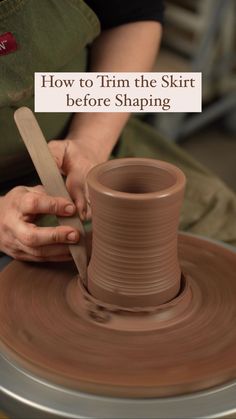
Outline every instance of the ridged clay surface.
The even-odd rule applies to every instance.
[[[235,276],[236,254],[220,246],[198,238],[179,235],[179,252],[181,268],[188,279],[192,292],[192,302],[186,313],[181,312],[174,326],[170,324],[154,331],[140,332],[125,332],[104,328],[92,319],[78,316],[71,310],[66,300],[67,289],[75,273],[72,266],[61,264],[41,265],[12,262],[0,275],[0,314],[1,350],[12,360],[40,377],[72,388],[94,393],[122,397],[156,397],[183,394],[225,383],[236,378],[236,334],[235,330],[236,314],[236,281]]]
[[[131,158],[110,161],[94,168],[88,175],[88,186],[92,205],[93,223],[93,242],[92,255],[88,270],[88,288],[91,294],[98,299],[105,302],[125,307],[133,307],[152,306],[162,304],[173,299],[179,293],[181,273],[177,253],[177,232],[179,220],[179,215],[183,197],[185,184],[184,174],[176,167],[168,163],[152,159]]]

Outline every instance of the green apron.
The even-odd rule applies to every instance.
[[[18,49],[7,55],[0,56],[0,190],[4,190],[4,183],[28,174],[32,171],[32,164],[15,126],[13,116],[14,110],[23,105],[34,109],[34,72],[41,71],[49,72],[86,71],[86,46],[99,34],[100,26],[97,16],[93,12],[82,0],[2,0],[0,4],[0,35],[9,32],[13,33],[18,45]],[[70,113],[38,113],[37,118],[47,139],[60,138],[71,117]]]
[[[15,109],[23,105],[29,106],[33,110],[33,72],[38,71],[52,72],[61,71],[85,71],[87,61],[86,47],[99,33],[99,22],[92,10],[81,0],[3,0],[0,4],[0,34],[7,32],[12,32],[16,39],[19,46],[18,50],[8,55],[0,56],[0,194],[17,184],[31,184],[35,179],[34,175],[28,176],[33,170],[32,164],[22,143],[13,121],[13,114]],[[204,235],[236,245],[236,196],[224,183],[175,145],[160,137],[155,130],[133,117],[125,128],[121,137],[116,157],[134,156],[150,157],[166,160],[175,164],[184,171],[187,177],[187,189],[181,216],[180,228],[185,230]],[[71,115],[64,113],[42,114],[38,113],[37,117],[47,140],[54,138],[60,138],[68,125]]]

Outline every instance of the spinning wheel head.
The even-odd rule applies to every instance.
[[[85,303],[76,314],[72,308],[71,301],[67,301],[68,291],[72,285],[75,294],[79,291],[74,271],[70,265],[31,265],[18,262],[11,263],[0,276],[0,324],[3,352],[37,376],[71,388],[97,394],[125,397],[158,397],[184,394],[224,383],[236,378],[236,363],[235,359],[236,343],[235,325],[236,311],[236,284],[234,270],[236,254],[208,241],[181,234],[179,238],[179,251],[181,267],[186,274],[191,292],[182,311],[174,312],[172,319],[165,322],[165,308],[162,313],[162,322],[158,322],[153,313],[145,315],[147,319],[151,315],[150,328],[138,327],[134,330],[117,330],[117,322],[125,323],[125,317],[116,312],[104,323],[89,315]]]
[[[0,275],[0,315],[1,347],[3,354],[37,378],[45,379],[74,391],[106,396],[141,398],[176,396],[210,388],[227,383],[236,378],[236,335],[235,330],[236,308],[236,284],[235,277],[236,253],[220,245],[194,236],[182,235],[177,236],[178,219],[185,182],[182,172],[167,163],[144,159],[124,159],[112,161],[93,169],[88,178],[93,212],[93,249],[88,271],[88,283],[78,279],[75,269],[69,264],[56,264],[41,265],[12,262]]]

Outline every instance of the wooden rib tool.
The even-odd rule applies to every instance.
[[[47,143],[35,117],[32,111],[26,107],[22,107],[15,111],[14,117],[15,121],[24,143],[30,155],[42,183],[45,188],[47,193],[52,196],[60,196],[72,201],[70,196],[65,186],[63,179],[51,153],[48,147]],[[78,244],[69,245],[70,251],[79,272],[82,281],[86,284],[87,276],[87,257],[86,250],[85,233],[83,225],[77,214],[71,217],[58,217],[59,224],[64,225],[68,225],[80,231],[80,238]]]

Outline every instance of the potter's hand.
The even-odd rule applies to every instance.
[[[89,219],[91,215],[86,179],[87,175],[91,168],[95,166],[99,162],[97,162],[92,150],[88,147],[82,141],[65,139],[66,140],[54,140],[49,143],[49,147],[58,166],[62,174],[66,176],[66,186],[70,195],[74,202],[79,212],[80,217],[82,220]]]
[[[20,186],[13,189],[7,194],[0,198],[0,251],[1,251],[18,260],[35,261],[62,261],[71,259],[69,251],[68,244],[72,244],[78,242],[79,236],[78,232],[71,227],[67,226],[49,227],[37,227],[34,222],[39,214],[51,214],[63,216],[71,216],[76,210],[74,205],[66,199],[58,197],[51,197],[46,194],[42,186],[38,186],[30,188]]]

